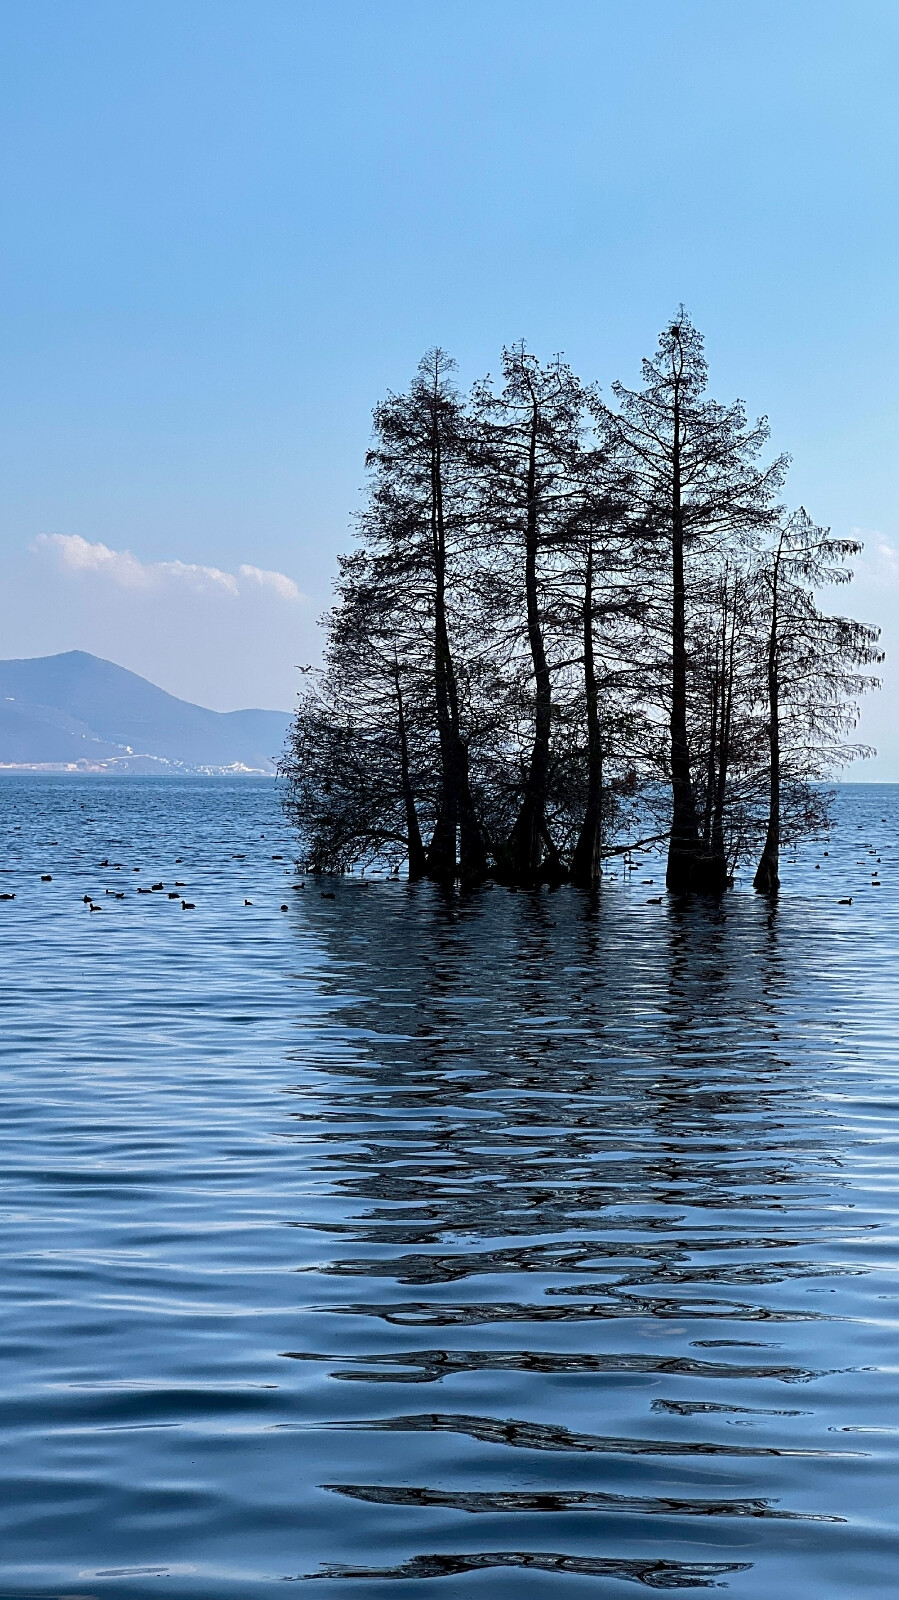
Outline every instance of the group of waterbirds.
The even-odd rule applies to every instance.
[[[192,911],[196,909],[196,903],[185,898],[181,892],[189,886],[184,880],[175,879],[172,889],[168,889],[162,880],[147,885],[136,885],[136,892],[140,895],[163,895],[170,901],[179,902],[182,911]],[[97,863],[97,869],[119,872],[128,870],[125,863],[112,861],[107,856]],[[81,895],[81,902],[91,913],[102,912],[103,906],[89,892]],[[118,901],[127,899],[127,890],[106,887],[103,895]],[[0,891],[0,901],[16,901],[16,891]],[[53,883],[53,873],[42,871],[39,875],[41,883]],[[234,852],[232,861],[246,861],[246,852]],[[272,862],[282,862],[285,858],[282,853],[274,853],[271,857]],[[295,890],[302,890],[305,886],[305,880],[290,885]],[[288,903],[280,903],[280,912],[285,913],[289,911]],[[248,898],[244,898],[243,905],[250,908],[254,902]],[[45,847],[55,847],[59,840],[49,840]],[[183,857],[176,857],[174,865],[182,865]],[[20,832],[22,825],[18,824],[9,831]],[[139,875],[142,868],[135,866],[130,869]],[[94,823],[94,817],[82,819],[88,823]],[[260,833],[260,840],[266,836]]]
[[[188,901],[182,897],[179,891],[187,886],[183,880],[175,880],[175,888],[167,892],[163,881],[154,882],[150,887],[137,886],[137,894],[145,894],[166,893],[169,900],[180,900],[182,910],[191,910],[196,909],[195,903]],[[123,863],[111,862],[107,857],[97,864],[99,869],[118,871],[126,870]],[[89,893],[82,896],[82,903],[86,905],[91,912],[100,912],[102,908]],[[104,894],[117,900],[124,900],[127,896],[126,891],[106,888]],[[140,867],[133,867],[132,872],[140,873]],[[180,864],[182,858],[176,858],[176,864]]]
[[[153,882],[150,886],[137,885],[136,893],[143,895],[165,894],[169,900],[180,901],[181,911],[193,911],[197,905],[183,897],[179,891],[187,887],[186,881],[175,879],[173,889],[167,890],[164,881]],[[107,869],[117,871],[125,870],[124,864],[104,858],[97,866],[101,869]],[[103,908],[88,893],[82,897],[83,904],[87,905],[91,912],[100,912]],[[106,896],[110,896],[117,900],[126,899],[126,891],[106,888],[104,892]],[[235,853],[231,858],[236,861],[242,861],[246,859],[245,853]],[[274,861],[283,861],[283,854],[275,854],[270,858]],[[282,903],[279,910],[283,913],[288,912],[289,908],[288,904]],[[305,888],[304,881],[291,886],[296,890]],[[252,907],[253,901],[245,897],[243,903],[245,907]],[[52,881],[51,874],[44,874],[41,881]],[[175,858],[175,865],[181,864],[183,858]],[[135,866],[132,871],[139,873],[141,869]],[[14,898],[13,894],[0,898]]]
[[[148,886],[137,885],[137,893],[142,895],[165,894],[170,901],[180,901],[181,911],[193,911],[197,905],[183,897],[180,891],[188,886],[183,880],[175,879],[173,890],[167,890],[162,880]],[[622,864],[625,875],[633,873],[651,864],[650,860],[636,858],[631,850],[624,850]],[[876,888],[883,886],[877,868],[883,863],[876,847],[866,843],[862,846],[875,861],[870,886]],[[117,871],[125,870],[124,864],[105,858],[97,864],[99,868]],[[84,894],[81,901],[92,912],[99,912],[104,908],[89,894]],[[106,888],[104,894],[120,901],[127,898],[126,891]],[[15,901],[15,891],[1,891],[0,901]],[[647,905],[663,904],[663,895],[647,898]],[[838,905],[852,906],[853,896],[845,896],[838,899]],[[43,883],[53,882],[52,873],[42,873],[39,880]],[[295,892],[306,888],[304,880],[290,885]],[[641,886],[654,886],[654,878],[641,879]],[[245,853],[234,853],[231,860],[242,861],[246,859]],[[334,899],[335,895],[330,891],[322,891],[321,899]],[[284,861],[283,854],[272,854],[271,861]],[[280,910],[283,914],[289,911],[288,903],[280,903]],[[244,907],[253,907],[254,901],[244,897]],[[866,866],[866,860],[856,860],[856,866]],[[181,864],[183,858],[175,858],[175,865]],[[140,867],[133,867],[132,872],[140,873]],[[820,863],[815,863],[815,870],[821,870]],[[829,851],[824,850],[823,857],[829,857]],[[888,822],[885,816],[881,821]]]
[[[181,911],[192,911],[196,909],[196,903],[185,898],[180,892],[188,886],[185,881],[175,879],[173,889],[167,890],[164,881],[156,881],[149,886],[139,885],[135,887],[138,895],[165,894],[169,901],[180,901]],[[103,906],[89,892],[81,896],[81,903],[93,913],[102,912]],[[127,891],[107,887],[104,891],[105,896],[120,901],[127,899]],[[126,870],[123,863],[111,862],[105,857],[98,865],[98,869],[106,869],[116,871]],[[15,891],[0,892],[0,900],[11,901],[16,899]],[[43,883],[51,883],[54,879],[52,873],[42,873],[39,880]],[[131,871],[138,873],[142,870],[135,866]],[[245,900],[244,905],[252,905],[251,901]],[[176,858],[176,864],[180,864],[182,858]],[[287,906],[282,906],[281,910],[288,910]]]

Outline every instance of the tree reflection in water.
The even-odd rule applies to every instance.
[[[771,1594],[772,1576],[817,1570],[845,1522],[853,1470],[865,1453],[832,1435],[815,1395],[827,1376],[842,1394],[856,1367],[839,1286],[862,1271],[850,1248],[858,1236],[841,1167],[847,1140],[832,1099],[841,1065],[834,1053],[845,977],[831,961],[825,981],[798,902],[772,909],[742,895],[721,903],[624,909],[617,891],[449,894],[425,885],[342,883],[332,903],[310,898],[305,910],[323,950],[323,985],[339,1017],[341,1049],[319,1037],[316,1104],[307,1079],[292,1110],[339,1212],[327,1225],[316,1299],[329,1338],[284,1356],[322,1364],[357,1407],[320,1420],[342,1436],[340,1477],[324,1486],[390,1520],[358,1527],[357,1536],[396,1563],[324,1565],[318,1576],[367,1579],[459,1577],[446,1595],[467,1594],[463,1575],[490,1569],[487,1592],[514,1595],[497,1569],[539,1571],[547,1593],[571,1574],[660,1588],[706,1587],[740,1571],[740,1594]],[[391,1405],[391,1385],[441,1384],[439,1412]],[[377,1482],[353,1472],[356,1439],[377,1436]],[[472,1511],[491,1518],[491,1551],[472,1546]],[[803,1385],[802,1405],[784,1404],[784,1385]],[[429,1534],[444,1554],[416,1554]]]

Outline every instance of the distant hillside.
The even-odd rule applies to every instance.
[[[129,771],[242,770],[271,774],[282,747],[289,720],[288,713],[268,710],[216,712],[180,700],[124,668],[79,650],[53,656],[0,661],[0,767],[71,766]]]

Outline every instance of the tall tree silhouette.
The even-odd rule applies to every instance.
[[[470,492],[464,469],[466,441],[462,409],[452,379],[455,364],[440,348],[426,352],[408,394],[390,395],[374,412],[375,442],[366,459],[373,476],[371,499],[361,524],[368,545],[404,586],[407,600],[416,606],[422,637],[430,637],[435,715],[439,741],[440,779],[434,830],[427,853],[426,872],[435,878],[452,880],[459,869],[464,880],[479,880],[486,875],[487,859],[470,787],[468,749],[460,715],[459,685],[451,637],[451,587],[455,584],[457,601],[463,580]]]
[[[506,612],[505,633],[513,646],[523,633],[529,660],[533,733],[524,766],[521,798],[510,834],[496,845],[496,874],[510,882],[528,884],[565,875],[556,845],[547,823],[553,713],[553,672],[547,637],[548,596],[553,566],[565,544],[574,508],[581,491],[579,472],[586,397],[578,379],[560,359],[544,365],[521,344],[503,352],[503,386],[497,393],[487,382],[477,386],[474,396],[474,416],[479,444],[481,530],[486,545],[500,555],[501,582],[495,592]]]
[[[629,450],[637,500],[647,535],[654,538],[668,568],[670,673],[668,705],[672,815],[666,882],[672,891],[720,891],[726,884],[727,864],[714,839],[707,844],[701,836],[688,733],[688,626],[692,583],[702,580],[704,560],[728,540],[736,542],[757,537],[775,515],[774,498],[782,482],[786,464],[783,457],[764,469],[756,460],[769,435],[765,418],[749,426],[742,403],[724,406],[706,397],[707,371],[702,340],[683,308],[660,336],[655,357],[643,362],[643,388],[632,391],[617,383],[614,390],[620,406],[622,436]]]

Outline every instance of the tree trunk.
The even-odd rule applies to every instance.
[[[672,818],[666,877],[667,888],[679,894],[704,886],[699,865],[701,848],[689,757],[687,726],[687,685],[686,606],[684,560],[684,535],[680,472],[681,426],[679,391],[676,386],[674,403],[672,465],[672,663],[670,723]]]
[[[572,860],[570,876],[572,882],[587,888],[595,887],[602,873],[601,856],[601,841],[603,798],[603,757],[593,643],[593,550],[591,541],[587,557],[583,613],[584,677],[585,682],[588,768],[587,795],[584,819]]]
[[[722,661],[723,667],[719,754],[711,837],[711,859],[713,867],[717,867],[723,880],[721,884],[722,889],[726,885],[727,871],[724,832],[724,817],[733,715],[734,665],[736,621],[736,599],[735,595],[731,623],[730,645],[728,650],[726,635],[727,627],[727,612],[725,599],[725,617],[722,635]]]
[[[411,781],[405,716],[398,669],[395,670],[394,677],[397,701],[398,727],[400,746],[401,780],[406,819],[407,837],[408,873],[411,882],[420,879],[427,874],[427,859],[422,840]]]
[[[716,642],[713,680],[705,797],[702,836],[704,846],[710,850],[713,808],[716,788],[716,752],[718,737],[718,722],[720,671],[717,640]]]
[[[538,408],[534,401],[530,434],[526,502],[526,531],[525,576],[528,637],[533,667],[535,690],[535,712],[534,739],[523,800],[506,848],[507,877],[514,883],[533,884],[539,880],[546,831],[545,812],[548,785],[551,718],[551,683],[540,618],[537,584],[537,557],[539,528],[536,459]]]
[[[440,881],[453,881],[457,874],[457,831],[459,840],[459,868],[464,881],[481,881],[487,874],[486,854],[470,791],[467,751],[461,737],[455,669],[450,647],[446,608],[446,545],[443,492],[442,454],[435,406],[431,454],[431,530],[434,579],[435,623],[434,648],[435,692],[441,760],[441,797],[433,836],[427,855],[427,874]]]
[[[778,614],[778,585],[781,550],[779,546],[774,563],[772,585],[772,611],[768,645],[767,674],[769,709],[769,811],[765,843],[753,883],[755,890],[761,893],[776,893],[779,887],[780,799],[779,681],[778,642],[779,619]]]
[[[676,372],[673,411],[672,477],[672,660],[670,730],[672,820],[665,885],[674,893],[697,892],[717,893],[726,886],[726,863],[702,845],[690,764],[687,728],[687,682],[686,603],[684,553],[684,527],[681,476],[681,414],[679,376]]]

